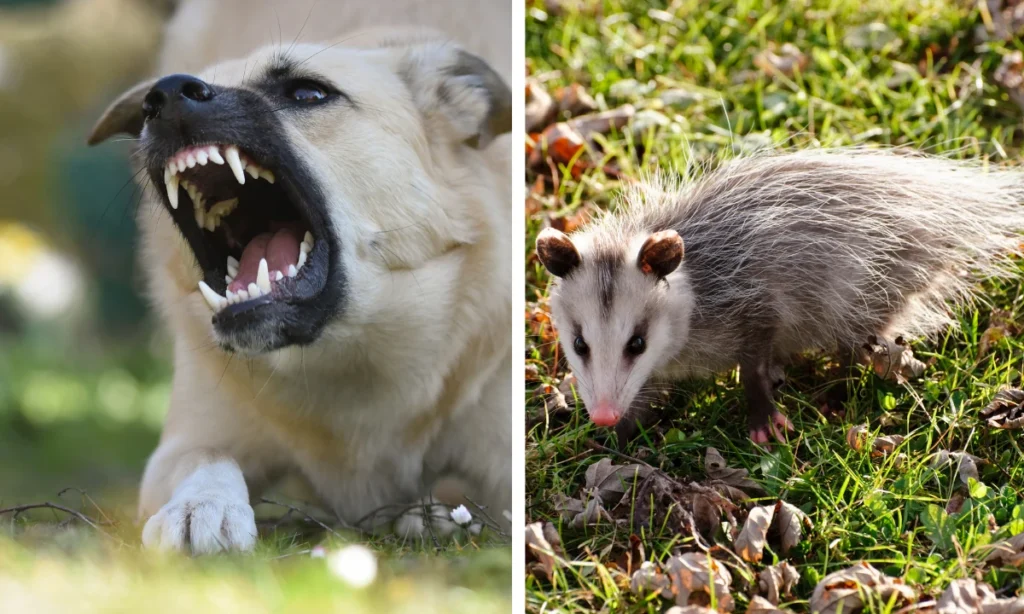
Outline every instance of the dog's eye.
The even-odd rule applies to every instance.
[[[311,81],[296,81],[289,85],[286,91],[286,97],[298,102],[307,103],[313,103],[321,101],[328,97],[327,88]]]

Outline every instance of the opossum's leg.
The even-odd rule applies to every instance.
[[[856,364],[857,357],[856,352],[852,347],[840,347],[837,351],[834,357],[839,365],[839,369],[840,377],[839,381],[830,386],[825,396],[825,403],[830,412],[837,412],[843,409],[849,397],[849,392],[848,379],[851,375]]]
[[[786,440],[785,432],[793,429],[792,424],[787,417],[778,410],[774,402],[775,383],[772,376],[778,373],[772,367],[771,352],[749,354],[740,360],[740,374],[748,406],[748,415],[751,440],[756,444],[767,444],[771,437],[781,442]]]

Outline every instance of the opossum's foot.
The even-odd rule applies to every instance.
[[[463,522],[463,516],[458,512],[454,512],[452,507],[439,503],[431,497],[426,497],[405,511],[394,521],[394,533],[404,538],[425,539],[437,538],[442,539],[447,538],[464,525],[471,534],[478,535],[482,528],[482,523],[472,517],[468,522]]]
[[[781,443],[787,440],[786,433],[795,430],[793,424],[786,416],[776,409],[773,409],[766,424],[751,428],[750,433],[750,439],[754,444],[766,446],[770,444],[772,438]]]

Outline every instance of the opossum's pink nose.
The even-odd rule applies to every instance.
[[[605,401],[598,401],[594,407],[589,409],[589,412],[592,422],[598,426],[609,427],[616,425],[622,413],[612,403]]]

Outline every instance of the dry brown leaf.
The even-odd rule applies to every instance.
[[[574,388],[577,384],[576,376],[569,371],[562,379],[558,386],[558,389],[564,397],[569,398],[574,397]]]
[[[526,85],[525,123],[527,134],[541,131],[554,120],[558,109],[553,99],[538,81],[527,78]]]
[[[763,596],[755,596],[750,600],[746,614],[790,614],[789,610],[780,609]]]
[[[1020,108],[1024,110],[1024,54],[1020,51],[1014,51],[1003,56],[1001,64],[996,70],[993,75],[994,80],[1006,90],[1010,97]]]
[[[1012,566],[1024,568],[1024,533],[1020,533],[1010,538],[991,545],[985,558],[985,562],[994,566]]]
[[[958,467],[958,475],[960,480],[965,486],[969,485],[970,477],[980,482],[978,464],[983,463],[983,459],[965,452],[950,452],[946,450],[940,450],[934,454],[930,467],[933,469],[939,469],[951,463],[956,463]]]
[[[540,579],[545,577],[548,581],[552,579],[557,562],[556,556],[560,553],[561,542],[557,532],[551,523],[535,522],[527,526],[525,539],[527,570]]]
[[[566,165],[575,160],[572,172],[577,177],[587,166],[581,153],[585,146],[585,140],[582,134],[575,128],[564,122],[560,122],[548,126],[537,139],[539,144],[534,150],[529,163],[531,167],[543,166],[542,155],[546,154],[548,160],[556,164]]]
[[[589,141],[595,134],[607,134],[615,130],[620,130],[627,125],[634,115],[636,111],[633,106],[628,104],[608,111],[580,116],[565,123]]]
[[[1011,429],[1019,429],[1024,428],[1024,390],[1008,388],[996,393],[991,403],[981,411],[980,417],[986,421],[991,428]]]
[[[634,595],[643,596],[655,592],[659,592],[662,597],[668,599],[672,597],[671,583],[668,577],[659,571],[657,567],[653,562],[645,561],[637,571],[633,574],[630,584],[630,589]]]
[[[796,506],[780,500],[777,506],[774,525],[780,536],[780,546],[783,554],[787,553],[800,542],[802,535],[802,529],[804,525],[811,527],[812,523],[808,516]]]
[[[566,114],[571,117],[595,112],[598,107],[596,102],[581,84],[572,84],[557,91],[555,97],[558,103],[558,109],[562,114]]]
[[[810,58],[792,43],[784,43],[776,54],[776,43],[770,42],[767,49],[760,52],[753,60],[754,65],[769,76],[781,75],[792,76],[798,70],[802,72],[809,66]]]
[[[888,577],[864,562],[830,574],[821,580],[815,588],[809,603],[811,612],[818,614],[832,614],[858,612],[865,604],[865,596],[870,592],[887,604],[895,595],[895,610],[917,601],[916,591],[903,584],[901,580]]]
[[[792,589],[799,580],[799,573],[789,563],[785,561],[777,565],[767,567],[758,573],[758,590],[771,605],[778,605],[784,596],[788,597],[791,593]]]
[[[694,605],[685,607],[677,606],[673,606],[667,610],[665,614],[716,614],[715,610],[701,606]]]
[[[664,566],[665,572],[669,578],[678,606],[710,606],[713,594],[719,612],[731,612],[735,606],[729,587],[732,581],[731,575],[725,565],[703,553],[688,553],[670,558]]]
[[[936,603],[936,614],[1024,614],[1024,597],[999,599],[990,586],[984,583],[979,583],[972,579],[961,579],[955,581],[945,590]]]
[[[761,561],[768,531],[772,524],[776,508],[775,504],[766,506],[759,506],[751,509],[745,522],[734,544],[736,552],[746,561],[756,563]]]
[[[901,435],[889,435],[876,438],[872,443],[872,456],[887,456],[893,452],[897,446],[901,444],[906,438]]]
[[[866,447],[871,437],[867,425],[857,425],[852,427],[847,431],[846,438],[848,444],[854,451],[860,451]]]
[[[879,335],[871,335],[863,348],[865,355],[865,360],[879,377],[895,381],[902,384],[913,378],[918,377],[924,372],[925,364],[914,357],[913,353],[901,336],[891,341]]]
[[[654,470],[652,467],[638,464],[616,465],[608,458],[604,458],[586,468],[585,477],[585,488],[595,493],[604,503],[610,507],[618,503],[624,493],[630,489],[635,480],[647,478]]]
[[[727,485],[735,487],[747,492],[758,493],[763,492],[759,484],[748,477],[749,472],[745,469],[739,468],[732,468],[728,466],[723,456],[714,447],[707,447],[705,457],[705,471],[710,479],[722,482]]]

